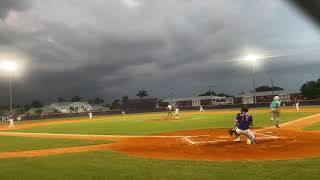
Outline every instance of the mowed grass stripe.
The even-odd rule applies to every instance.
[[[296,180],[301,179],[320,179],[320,173],[318,168],[320,163],[320,158],[283,161],[222,162],[208,161],[173,161],[131,157],[118,153],[108,151],[92,152],[69,154],[29,158],[5,159],[0,159],[0,179],[22,179],[45,180],[68,180],[72,179],[101,180],[113,179],[122,180],[132,179],[147,180],[169,179],[180,180],[206,180],[217,179],[254,180],[261,179],[265,180],[284,179]]]
[[[89,145],[104,144],[110,143],[112,141],[98,140],[88,140],[68,139],[64,139],[44,138],[22,137],[0,136],[0,152],[24,151],[31,150],[49,149],[54,148],[70,147],[83,146]]]
[[[99,120],[85,121],[63,124],[56,124],[34,127],[23,129],[17,129],[11,131],[20,132],[47,133],[76,134],[95,134],[126,135],[143,135],[166,132],[197,129],[220,128],[228,128],[232,126],[235,118],[235,113],[215,114],[203,114],[181,113],[178,119],[173,118],[168,120],[165,112],[161,114],[149,114],[141,115],[143,114],[109,118],[105,120],[99,118]],[[283,112],[281,115],[281,121],[282,123],[294,120],[315,114],[312,112]],[[253,112],[254,120],[254,127],[266,127],[269,123],[269,113],[263,112]]]

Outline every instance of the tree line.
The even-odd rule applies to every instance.
[[[301,86],[300,90],[302,94],[305,99],[319,99],[320,97],[320,78],[317,80],[313,81],[309,81],[305,83]],[[13,108],[18,109],[22,112],[25,112],[32,108],[39,108],[43,107],[43,103],[37,99],[33,99],[30,104],[20,105],[13,105]],[[122,102],[128,99],[128,96],[123,96],[121,100],[120,99],[116,99],[110,104],[112,105],[106,104],[103,105],[106,107],[110,107],[110,109],[119,109],[121,105],[121,101]],[[272,90],[276,91],[281,90],[283,90],[283,88],[276,86],[270,87],[266,85],[261,86],[255,88],[256,92],[272,91]],[[56,100],[58,102],[65,102],[69,101],[74,102],[80,102],[85,100],[80,96],[75,96],[71,97],[70,99],[66,99],[62,97],[57,97]],[[101,105],[105,102],[103,98],[100,96],[96,96],[89,99],[88,98],[88,103],[92,105]],[[211,96],[211,94],[214,96],[218,96],[231,97],[233,96],[225,93],[217,93],[214,91],[209,90],[204,93],[197,95],[200,96]],[[149,96],[149,92],[147,90],[143,89],[138,91],[136,95],[136,96],[140,98],[145,98],[143,97]],[[0,106],[0,114],[1,116],[4,112],[9,111],[9,106],[1,105]]]

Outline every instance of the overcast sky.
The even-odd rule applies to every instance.
[[[276,57],[265,59],[256,65],[256,86],[269,85],[272,77],[275,84],[289,90],[298,90],[303,82],[320,78],[320,30],[302,14],[284,1],[276,0],[112,0],[0,0],[0,59],[12,59],[19,62],[19,72],[15,74],[14,85],[14,103],[26,103],[35,98],[45,102],[52,102],[59,96],[67,98],[77,95],[87,98],[98,95],[104,97],[107,103],[126,94],[133,99],[138,89],[147,89],[153,97],[168,98],[171,92],[180,97],[199,94],[207,90],[209,85],[215,85],[214,91],[234,94],[250,91],[252,87],[250,74],[251,64],[232,61],[252,52],[261,55],[275,55]],[[0,75],[0,104],[8,104],[9,87],[8,74],[1,70]]]

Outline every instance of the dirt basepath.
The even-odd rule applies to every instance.
[[[242,142],[238,143],[233,142],[227,133],[227,129],[212,129],[202,130],[182,131],[169,133],[165,133],[149,136],[128,136],[106,135],[91,135],[69,134],[28,133],[8,132],[0,132],[0,136],[15,136],[28,137],[51,138],[64,138],[75,139],[98,140],[111,140],[116,142],[112,144],[105,144],[63,148],[13,152],[6,152],[0,153],[0,158],[30,157],[70,153],[108,150],[112,150],[140,157],[147,157],[163,159],[188,160],[221,160],[225,161],[246,160],[269,160],[292,159],[312,157],[316,157],[320,156],[320,131],[301,131],[304,126],[318,122],[320,122],[320,114],[315,115],[303,118],[290,122],[281,124],[281,129],[271,128],[259,129],[253,130],[257,138],[257,144],[249,145],[245,143],[246,138],[243,138]],[[239,154],[247,154],[247,156],[239,156]]]

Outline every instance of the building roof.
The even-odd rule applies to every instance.
[[[299,94],[302,92],[298,91],[291,91],[281,90],[279,91],[275,91],[271,92],[273,91],[256,92],[256,96],[265,96],[278,95],[293,94]],[[236,97],[253,97],[254,95],[254,93],[246,93],[244,94],[243,94],[235,96]]]
[[[55,102],[51,104],[49,105],[52,106],[58,106],[59,107],[64,106],[68,106],[78,104],[87,105],[91,105],[86,102]]]
[[[183,101],[190,101],[205,100],[211,99],[211,96],[194,96],[192,97],[188,97],[172,98],[165,99],[161,102],[169,102],[174,101],[172,102]],[[214,100],[221,99],[226,99],[226,97],[214,96],[212,96],[213,101]]]

